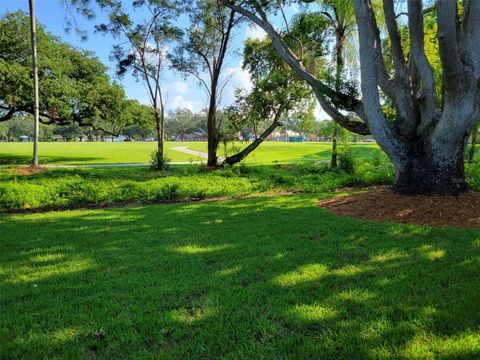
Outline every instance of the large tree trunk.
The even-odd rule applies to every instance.
[[[465,142],[454,145],[457,150],[450,154],[443,153],[443,144],[434,144],[422,142],[410,142],[405,148],[405,153],[400,157],[393,159],[395,170],[395,179],[393,188],[396,192],[404,194],[443,195],[450,194],[457,194],[470,190],[465,179],[464,168],[464,158]]]

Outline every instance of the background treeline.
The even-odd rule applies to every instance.
[[[113,135],[90,126],[81,126],[76,123],[62,125],[46,124],[40,124],[40,141],[100,141],[111,140],[113,136],[122,135],[121,140],[128,141],[150,141],[156,139],[155,134],[154,122],[149,111],[144,111],[141,119],[137,117],[138,121],[128,124],[119,132]],[[185,108],[178,108],[169,112],[166,118],[166,139],[172,141],[201,141],[206,139],[206,111],[195,113]],[[320,141],[331,141],[334,130],[334,123],[330,120],[324,120],[320,122],[313,121],[307,122],[301,120],[293,113],[283,117],[283,124],[274,135],[276,140],[285,140],[289,134],[295,134],[306,139]],[[227,141],[232,140],[252,140],[268,126],[266,121],[253,124],[238,124],[232,121],[225,112],[219,111],[218,118],[223,119],[221,130],[221,138]],[[0,122],[0,141],[29,141],[33,136],[33,121],[30,115],[12,117],[9,121]],[[361,136],[344,129],[337,129],[338,136],[347,141],[357,141],[369,139],[369,137]]]

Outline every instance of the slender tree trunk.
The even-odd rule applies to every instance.
[[[35,11],[35,4],[34,0],[29,0],[31,31],[32,62],[32,68],[34,87],[34,128],[33,151],[32,166],[38,166],[38,152],[39,130],[39,96],[38,73],[37,44],[36,28]]]
[[[217,158],[218,138],[218,134],[216,120],[216,113],[217,91],[217,80],[216,75],[212,82],[211,93],[208,112],[207,119],[207,125],[208,147],[208,153],[207,166],[213,168],[217,166]]]
[[[337,157],[338,153],[337,148],[337,143],[338,127],[337,123],[334,121],[332,137],[332,150],[331,163],[331,167],[333,168],[337,167],[338,163],[337,162]]]
[[[164,134],[163,119],[162,121],[163,116],[163,112],[159,114],[158,110],[155,109],[154,113],[155,117],[156,130],[157,140],[157,146],[156,159],[157,161],[156,166],[156,170],[163,170],[164,166],[164,143],[163,138]]]
[[[335,58],[336,66],[335,83],[335,87],[336,91],[339,91],[341,83],[341,77],[344,64],[343,57],[343,48],[345,40],[341,29],[337,29],[336,34],[336,45]],[[337,158],[338,154],[337,147],[338,129],[338,125],[334,119],[334,125],[332,137],[332,148],[331,167],[334,168],[338,166]]]

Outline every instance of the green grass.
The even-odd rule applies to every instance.
[[[201,198],[222,196],[255,194],[274,191],[279,192],[319,192],[332,190],[341,186],[350,185],[354,182],[354,177],[341,171],[330,171],[327,166],[272,166],[238,167],[210,172],[197,165],[188,165],[184,166],[174,166],[167,172],[157,172],[144,168],[98,168],[56,169],[29,175],[19,175],[15,169],[0,169],[0,209],[15,209],[81,206],[91,204],[108,204],[137,201],[152,202],[178,200],[190,198]]]
[[[332,144],[329,142],[305,142],[301,143],[268,141],[263,143],[243,161],[246,164],[294,164],[310,163],[316,161],[329,161],[331,157],[331,150]],[[355,155],[360,158],[368,159],[376,157],[382,160],[387,160],[386,156],[376,144],[368,143],[348,143]],[[238,151],[247,145],[243,142],[237,142],[228,145],[226,149],[222,146],[219,147],[219,154],[231,154]],[[200,151],[206,151],[206,143],[195,142],[188,145],[189,148]]]
[[[156,150],[156,142],[93,142],[89,143],[69,142],[65,143],[59,142],[43,142],[39,144],[39,160],[40,164],[92,164],[115,163],[146,163],[150,162],[150,154]],[[0,164],[29,164],[32,156],[32,143],[17,143],[0,142]],[[176,151],[170,148],[180,146],[188,146],[193,143],[178,143],[166,142],[165,147],[166,155],[171,161],[184,162],[204,160],[195,156]]]
[[[47,164],[93,164],[116,163],[146,163],[150,161],[150,154],[155,150],[156,142],[128,142],[108,143],[102,142],[84,143],[70,142],[66,143],[58,142],[40,143],[40,163]],[[319,161],[329,161],[331,154],[331,143],[325,142],[306,142],[302,143],[274,142],[267,141],[263,143],[241,163],[248,164],[301,164]],[[31,159],[32,143],[12,143],[0,142],[0,164],[29,164]],[[205,161],[205,159],[177,151],[171,148],[181,146],[207,153],[207,142],[167,142],[165,145],[167,157],[172,161],[182,162],[197,161]],[[387,157],[375,143],[348,143],[357,158],[376,161],[387,161]],[[226,152],[223,145],[219,146],[218,155],[232,154],[246,146],[245,142],[236,142],[228,145]],[[475,158],[480,162],[480,147],[479,145]]]
[[[126,202],[156,202],[175,201],[183,199],[255,194],[270,192],[314,193],[331,191],[344,186],[390,184],[393,180],[393,168],[388,162],[358,159],[354,173],[347,173],[341,170],[332,171],[327,164],[279,165],[242,165],[222,170],[208,171],[202,166],[193,164],[173,166],[166,172],[156,172],[144,167],[53,169],[29,175],[20,175],[15,168],[0,169],[0,209],[56,208],[85,206],[93,204],[102,205]],[[472,189],[480,192],[480,163],[466,164],[466,175]]]
[[[70,142],[66,143],[58,142],[40,143],[40,163],[47,164],[91,164],[114,163],[142,163],[149,162],[151,152],[155,150],[156,143],[152,142],[84,143]],[[312,142],[298,143],[276,142],[265,142],[243,162],[250,164],[303,163],[315,161],[329,161],[331,154],[331,143],[318,143]],[[0,142],[0,164],[27,164],[31,161],[32,143],[4,143]],[[166,142],[166,153],[171,161],[191,161],[206,160],[174,150],[173,147],[184,146],[196,151],[207,152],[207,142]],[[376,156],[386,160],[386,157],[376,144],[360,143],[351,143],[357,156],[364,157]],[[237,142],[228,146],[228,153],[244,147],[245,143]],[[223,155],[225,151],[221,145],[217,154]]]
[[[317,194],[204,203],[139,206],[111,209],[72,211],[0,216],[1,306],[1,359],[75,359],[79,358],[122,359],[386,359],[399,358],[432,359],[479,359],[480,353],[480,231],[471,229],[441,229],[359,221],[335,216],[315,206]]]

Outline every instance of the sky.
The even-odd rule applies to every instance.
[[[109,73],[112,78],[123,85],[128,97],[136,99],[145,104],[149,104],[148,90],[142,81],[137,81],[131,74],[127,74],[121,79],[115,76],[115,63],[109,59],[112,46],[118,42],[109,35],[102,35],[94,32],[94,26],[99,23],[107,21],[106,14],[97,8],[95,19],[89,20],[79,15],[74,15],[79,28],[87,33],[87,41],[82,41],[80,36],[73,31],[66,33],[65,28],[66,9],[63,0],[36,0],[36,14],[37,22],[42,24],[48,31],[74,46],[83,49],[93,51],[96,55],[109,69]],[[177,107],[187,108],[195,112],[205,107],[205,96],[197,81],[189,78],[185,79],[181,74],[173,70],[166,69],[163,82],[167,95],[167,110],[171,110]],[[234,91],[236,87],[251,88],[249,73],[241,69],[241,55],[229,55],[227,60],[225,70],[228,74],[232,74],[232,80],[226,88],[220,107],[231,104],[234,100]],[[256,38],[264,36],[263,30],[251,27],[244,22],[236,31],[232,44],[232,51],[241,52],[246,37],[252,37]],[[0,14],[11,11],[23,10],[28,13],[28,0],[0,0]]]
[[[89,20],[80,15],[75,15],[77,26],[87,34],[87,40],[83,42],[79,35],[74,31],[67,33],[65,29],[65,21],[67,13],[63,0],[36,0],[36,14],[37,22],[42,24],[48,31],[77,48],[93,51],[96,55],[109,69],[109,73],[112,79],[122,84],[126,92],[127,97],[137,100],[144,104],[149,104],[148,90],[142,81],[137,81],[130,73],[120,79],[115,74],[115,63],[109,59],[110,53],[114,44],[119,42],[111,36],[99,34],[94,31],[94,25],[108,21],[106,13],[95,7],[95,19]],[[232,41],[232,50],[226,61],[225,71],[233,77],[226,87],[219,108],[233,104],[235,88],[239,87],[248,89],[252,88],[248,72],[241,68],[242,58],[241,54],[244,42],[248,38],[261,38],[266,35],[259,27],[243,22],[235,31]],[[187,108],[194,112],[199,111],[206,107],[206,100],[204,92],[198,85],[198,81],[192,78],[184,78],[182,74],[174,70],[166,69],[163,79],[163,88],[167,95],[166,106],[167,112],[176,108]],[[0,0],[0,14],[11,11],[23,10],[28,13],[28,0]],[[326,118],[325,114],[317,107],[315,112],[317,117]]]

